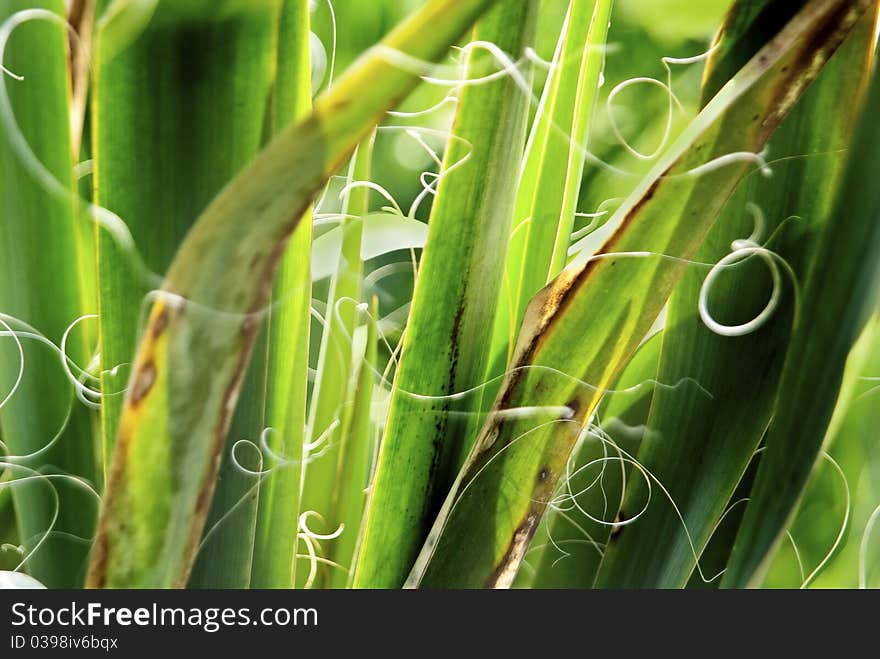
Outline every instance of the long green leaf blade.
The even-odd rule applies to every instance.
[[[838,403],[828,432],[830,440],[824,450],[839,466],[846,483],[825,455],[813,473],[789,532],[792,547],[797,546],[797,553],[780,550],[776,554],[762,586],[767,588],[811,585],[817,588],[876,588],[879,584],[880,553],[876,533],[880,507],[880,445],[876,440],[876,428],[880,426],[880,407],[877,403],[880,386],[880,315],[876,315],[850,353]],[[834,518],[842,520],[840,526],[830,523]],[[817,523],[817,519],[828,519],[829,523]]]
[[[330,548],[329,558],[338,566],[331,574],[330,587],[339,588],[350,587],[354,577],[355,560],[359,545],[372,467],[378,444],[373,439],[371,419],[371,409],[375,385],[378,337],[376,317],[378,305],[375,299],[366,329],[366,344],[349,408],[346,412],[343,435],[344,449],[340,462],[336,482],[341,486],[335,498],[333,511],[343,533]]]
[[[873,171],[880,163],[880,129],[875,118],[880,104],[880,78],[876,70],[850,153],[846,171],[829,221],[818,236],[811,266],[801,292],[797,320],[782,376],[780,391],[755,484],[722,584],[727,587],[745,587],[759,584],[774,548],[778,545],[819,454],[839,391],[847,355],[870,315],[877,310],[880,276],[880,190],[866,181],[864,172]]]
[[[196,216],[261,147],[273,70],[274,12],[267,2],[236,15],[188,14],[175,2],[156,2],[149,20],[124,48],[117,44],[118,21],[137,7],[116,13],[106,0],[100,3],[93,89],[92,121],[94,126],[95,201],[123,218],[145,266],[155,275],[152,279],[139,270],[131,255],[109,232],[98,230],[101,330],[102,388],[105,393],[102,417],[108,466],[123,404],[126,381],[138,339],[138,324],[143,314],[145,295],[160,283],[155,278],[164,273]],[[215,54],[221,50],[228,55],[221,59]]]
[[[308,257],[311,240],[311,222],[304,219],[297,228],[288,245],[274,293],[275,304],[256,345],[226,443],[217,488],[190,584],[206,587],[291,587],[299,495],[300,455],[307,383],[305,373],[308,356],[308,336],[310,305],[310,266]],[[286,127],[289,123],[305,114],[311,106],[311,79],[309,45],[309,8],[307,0],[284,0],[276,9],[272,39],[265,44],[273,53],[272,69],[274,76],[272,93],[257,119],[269,114],[266,140]],[[284,465],[263,455],[261,442],[265,437],[272,453],[286,457]]]
[[[311,275],[310,250],[312,239],[311,213],[307,212],[293,232],[282,261],[274,292],[275,309],[268,317],[266,354],[264,432],[269,432],[267,444],[277,459],[266,460],[263,465],[260,489],[250,586],[255,587],[288,588],[294,586],[296,573],[297,527],[300,507],[303,437],[305,427],[311,303]],[[277,67],[272,126],[273,135],[279,133],[288,125],[306,115],[311,106],[311,93],[309,39],[309,6],[305,0],[284,0],[279,17]]]
[[[354,585],[361,588],[397,588],[403,583],[456,472],[481,397],[476,393],[457,400],[448,397],[458,392],[468,392],[482,383],[504,263],[497,245],[506,243],[510,230],[515,180],[525,141],[528,99],[509,76],[463,89],[452,137],[444,158],[445,175],[440,179],[405,337],[375,478]],[[518,55],[531,40],[538,3],[506,0],[485,16],[474,31],[475,41],[490,41],[506,53]],[[468,62],[468,78],[483,76],[491,56],[474,50]]]
[[[120,46],[119,21],[130,21],[139,10],[137,4],[119,10],[120,3],[104,8],[98,24],[93,110],[96,202],[115,212],[125,221],[146,268],[155,273],[164,273],[196,216],[237,172],[257,153],[267,138],[265,125],[274,81],[278,3],[262,1],[233,13],[205,11],[210,4],[187,3],[155,2],[147,21]],[[109,232],[98,233],[103,388],[106,393],[102,418],[108,466],[124,398],[125,381],[135,349],[146,296],[158,284],[137,268],[132,256]],[[252,547],[255,479],[237,468],[228,449],[223,455],[223,475],[211,516],[212,533],[201,548],[204,556],[193,578],[192,586],[241,587],[248,585]],[[258,359],[248,375],[248,384],[232,423],[230,439],[257,438],[263,427],[265,360]],[[252,458],[241,450],[238,458]],[[227,57],[216,57],[221,48]]]
[[[554,60],[554,67],[544,93],[527,147],[513,217],[513,230],[508,247],[504,287],[500,298],[493,339],[493,358],[499,355],[505,365],[509,360],[524,311],[530,299],[565,267],[584,167],[590,121],[598,92],[612,4],[611,0],[573,0],[570,5]]]
[[[346,411],[350,390],[349,384],[353,367],[352,341],[357,323],[363,265],[361,255],[364,221],[369,209],[369,188],[356,185],[370,180],[374,135],[358,147],[351,164],[348,191],[342,205],[341,247],[336,271],[330,285],[327,308],[309,424],[310,434],[303,492],[303,510],[318,513],[325,531],[332,534],[343,522],[336,514],[334,501],[340,488],[358,488],[351,481],[336,479],[341,465],[347,462],[344,448],[353,437],[345,435]],[[352,527],[350,520],[341,533],[357,536],[357,526]]]
[[[19,536],[27,559],[23,568],[48,587],[74,587],[82,584],[89,541],[94,533],[96,499],[86,489],[75,486],[76,477],[99,489],[101,476],[94,450],[90,414],[75,398],[74,386],[65,374],[59,353],[35,339],[38,334],[59,348],[69,327],[70,337],[65,348],[72,372],[87,366],[88,350],[77,322],[89,309],[84,309],[79,271],[83,257],[79,237],[68,98],[67,35],[64,25],[64,3],[59,0],[34,1],[2,0],[0,10],[4,42],[3,67],[23,79],[17,81],[2,71],[4,119],[0,137],[0,376],[0,420],[3,430],[0,462],[11,478],[0,486],[12,490]],[[85,380],[90,389],[96,388],[93,381]]]

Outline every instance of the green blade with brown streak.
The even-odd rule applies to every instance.
[[[396,588],[402,584],[479,426],[477,419],[494,317],[504,269],[504,251],[497,248],[509,238],[517,177],[525,144],[529,97],[508,75],[484,84],[464,87],[429,223],[429,232],[420,267],[382,443],[354,583],[357,588]],[[537,11],[535,1],[504,0],[475,27],[474,40],[492,42],[515,59],[531,43]],[[490,54],[475,49],[469,56],[467,78],[478,78],[500,69]]]
[[[188,234],[168,272],[160,296],[154,304],[135,361],[122,414],[87,584],[92,587],[183,586],[186,582],[214,488],[221,450],[264,311],[270,301],[275,275],[287,241],[318,191],[386,112],[418,83],[418,67],[401,67],[400,52],[420,60],[437,61],[493,1],[489,0],[433,0],[406,20],[379,45],[366,53],[316,104],[311,114],[279,135],[212,201]]]
[[[595,258],[581,258],[535,297],[528,308],[509,375],[491,414],[407,582],[410,587],[509,587],[549,500],[553,495],[584,423],[590,418],[603,393],[625,365],[657,317],[686,266],[680,259],[691,259],[738,182],[755,165],[757,153],[869,6],[870,1],[812,0],[725,86],[681,135],[610,221],[614,233]],[[503,411],[520,407],[562,410],[542,418],[510,419]],[[464,554],[459,548],[466,545],[472,550]]]

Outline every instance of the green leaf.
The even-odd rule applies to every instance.
[[[265,390],[266,396],[263,422],[271,455],[269,461],[264,458],[260,489],[250,586],[258,588],[290,588],[295,583],[298,517],[300,508],[303,440],[303,430],[305,426],[311,302],[311,268],[309,260],[312,232],[311,212],[307,212],[293,231],[283,256],[273,295],[273,310],[267,321]],[[311,105],[310,56],[308,48],[309,23],[308,4],[303,0],[284,0],[279,17],[277,67],[272,118],[272,132],[277,135],[287,126],[307,115]],[[263,346],[258,343],[257,349],[262,352]]]
[[[880,562],[877,528],[880,506],[880,445],[876,440],[876,429],[880,423],[880,407],[877,403],[880,390],[880,317],[878,314],[865,330],[848,357],[843,386],[828,434],[830,441],[824,451],[837,462],[846,481],[846,486],[830,461],[824,456],[812,474],[796,517],[789,530],[791,543],[785,543],[775,556],[762,587],[796,587],[805,583],[805,574],[820,568],[809,585],[816,587],[877,588]],[[786,545],[797,546],[798,552],[789,551]]]
[[[79,318],[95,309],[84,308],[84,295],[78,275],[82,261],[88,258],[79,239],[68,95],[67,38],[62,0],[33,1],[1,0],[0,14],[5,42],[2,65],[23,79],[17,80],[3,72],[3,128],[0,134],[0,337],[0,418],[4,432],[0,465],[12,475],[0,488],[12,490],[20,541],[25,549],[25,570],[49,587],[74,587],[82,584],[89,542],[94,532],[97,502],[94,491],[78,485],[78,478],[99,489],[101,476],[95,455],[90,414],[75,398],[74,385],[65,374],[58,349],[70,328],[65,348],[70,369],[86,368],[93,346],[87,345],[81,328],[94,321]],[[84,381],[90,389],[98,388],[91,378]]]
[[[370,180],[374,135],[361,144],[352,159],[348,185],[352,187],[347,192],[342,205],[341,248],[337,262],[337,269],[330,285],[315,384],[312,395],[303,494],[303,510],[318,513],[323,534],[332,534],[345,522],[338,518],[334,501],[340,488],[357,490],[357,479],[336,479],[340,466],[348,463],[345,449],[351,437],[346,437],[345,405],[349,402],[350,384],[353,366],[352,341],[358,318],[363,264],[361,257],[364,221],[369,208],[369,188],[355,184]],[[357,536],[357,525],[341,532]],[[325,583],[328,572],[322,569],[320,583]],[[360,447],[363,443],[358,436],[354,443]]]
[[[670,299],[659,379],[667,383],[690,377],[703,388],[657,391],[648,423],[650,430],[637,458],[656,482],[631,480],[623,505],[623,519],[650,502],[635,524],[619,528],[606,552],[597,583],[600,587],[683,588],[728,505],[770,421],[790,332],[795,300],[788,269],[800,279],[808,262],[813,236],[828,220],[843,161],[841,153],[851,141],[858,104],[840,108],[838,99],[858,97],[867,75],[875,11],[870,11],[770,141],[768,151],[774,159],[772,177],[749,176],[735,193],[694,259],[699,263],[719,263],[718,268],[690,267]],[[699,311],[702,292],[709,292],[705,312],[725,327],[710,329]],[[700,575],[708,581],[718,574],[701,566]],[[751,323],[750,328],[725,329]],[[731,66],[722,59],[717,66]]]
[[[464,87],[430,219],[428,239],[422,259],[382,444],[354,584],[360,588],[388,588],[401,586],[457,471],[481,396],[473,389],[482,383],[504,264],[504,253],[496,246],[506,244],[510,231],[516,179],[525,141],[529,99],[509,76],[492,81]],[[515,59],[530,42],[538,3],[504,0],[475,27],[474,40],[491,42]],[[470,79],[486,75],[500,68],[489,53],[470,52],[467,75]]]
[[[378,441],[374,441],[371,420],[371,410],[376,373],[378,335],[376,317],[379,303],[374,299],[366,328],[365,351],[354,383],[354,392],[345,411],[342,435],[342,453],[335,481],[337,488],[333,509],[334,519],[339,522],[343,534],[330,546],[329,557],[338,567],[330,574],[329,586],[335,588],[350,587],[354,577],[355,560],[368,496],[367,494]]]
[[[437,60],[490,4],[491,0],[432,0],[388,36],[379,47],[365,54],[316,104],[310,115],[282,132],[211,202],[187,235],[166,276],[161,295],[154,304],[136,358],[120,422],[88,580],[89,586],[182,586],[187,580],[211,499],[224,440],[284,248],[314,196],[387,110],[416,84],[418,72],[398,66],[412,59]]]
[[[495,405],[497,412],[519,408],[547,408],[546,414],[525,420],[492,413],[425,545],[407,584],[426,586],[506,586],[511,583],[583,426],[653,323],[685,267],[681,259],[691,259],[729,196],[756,158],[729,155],[758,152],[870,3],[839,0],[813,0],[711,101],[608,222],[617,230],[601,250],[602,256],[586,259],[565,271],[533,300],[526,313],[510,373]],[[465,554],[457,549],[466,542],[473,549]]]
[[[839,392],[846,358],[870,315],[877,309],[880,277],[880,192],[865,176],[880,164],[880,128],[875,120],[880,103],[880,78],[875,69],[873,80],[849,154],[847,167],[828,223],[817,236],[811,265],[800,292],[796,323],[783,370],[779,393],[754,487],[722,584],[728,588],[759,585],[775,548],[779,545],[819,454]]]
[[[615,528],[614,524],[623,494],[623,485],[632,478],[632,458],[636,453],[645,433],[649,409],[654,396],[662,334],[657,334],[640,346],[632,359],[623,370],[613,389],[600,404],[595,427],[587,427],[566,478],[563,490],[545,516],[525,560],[532,568],[531,579],[523,573],[529,571],[521,569],[518,579],[533,588],[592,588],[607,543]],[[684,381],[668,385],[676,389],[694,384]]]
[[[132,240],[151,276],[141,271],[131,253],[109,232],[100,230],[98,235],[102,376],[102,390],[106,392],[102,414],[107,465],[115,438],[147,293],[156,287],[195,218],[232,177],[257,153],[265,138],[264,127],[273,80],[276,21],[274,11],[264,3],[237,16],[223,18],[212,13],[193,18],[177,18],[177,2],[158,2],[151,20],[123,50],[112,44],[116,3],[99,19],[92,112],[95,168],[95,202],[117,214],[127,224]],[[127,2],[133,12],[141,2]],[[228,55],[218,59],[218,50]]]
[[[282,267],[283,274],[273,296],[277,304],[258,339],[227,439],[207,527],[189,585],[206,587],[291,586],[299,494],[299,457],[305,412],[306,380],[303,375],[308,355],[308,333],[299,339],[298,332],[309,327],[310,299],[309,261],[301,256],[307,252],[311,237],[310,221],[301,222],[289,244]],[[309,12],[306,0],[286,0],[278,7],[273,38],[267,44],[275,54],[273,89],[268,104],[269,132],[274,135],[297,117],[304,115],[311,106],[311,73],[308,46]],[[278,455],[294,454],[293,469],[267,461],[261,443],[264,436],[271,440],[271,449]],[[290,427],[282,428],[290,410]],[[274,519],[266,510],[276,511]]]
[[[278,10],[274,3],[262,2],[231,16],[213,12],[188,15],[179,11],[181,2],[113,2],[99,18],[93,107],[96,202],[117,213],[125,222],[146,266],[154,273],[164,273],[195,217],[236,173],[258,152],[266,139],[266,124],[274,81]],[[125,383],[135,349],[146,296],[159,282],[138,269],[130,254],[111,234],[102,231],[98,236],[103,387],[107,394],[103,411],[104,436],[108,465],[123,403]],[[193,579],[194,586],[241,587],[248,585],[252,547],[255,479],[236,468],[225,450],[222,483],[213,506],[211,526],[221,521],[202,550],[206,556]],[[233,421],[230,439],[257,438],[263,427],[265,360],[250,369],[248,386]],[[124,19],[138,30],[122,35]],[[250,498],[248,505],[235,505],[246,496]]]
[[[508,247],[504,284],[495,323],[492,356],[502,362],[493,376],[500,374],[510,358],[526,306],[533,296],[566,266],[582,178],[590,124],[599,89],[612,2],[608,0],[572,0],[554,57],[553,70],[546,85],[527,146],[513,217],[513,229]]]

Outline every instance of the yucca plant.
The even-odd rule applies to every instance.
[[[678,3],[599,0],[438,0],[315,5],[305,0],[0,0],[0,163],[0,440],[0,558],[5,582],[26,574],[49,587],[136,588],[343,588],[876,586],[880,577],[878,411],[880,280],[880,193],[872,182],[880,162],[877,0],[745,0]]]

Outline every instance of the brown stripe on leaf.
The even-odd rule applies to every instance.
[[[488,588],[509,588],[512,584],[522,560],[534,535],[540,515],[534,511],[530,511],[522,523],[514,532],[504,556],[489,579],[484,585]]]
[[[242,383],[248,367],[265,309],[271,298],[275,276],[290,237],[305,211],[303,210],[290,225],[286,233],[262,262],[262,268],[256,289],[257,295],[240,326],[241,342],[238,359],[233,373],[220,401],[219,416],[211,439],[208,463],[199,489],[190,532],[184,554],[185,559],[173,585],[178,588],[186,587],[212,501],[226,437]]]

